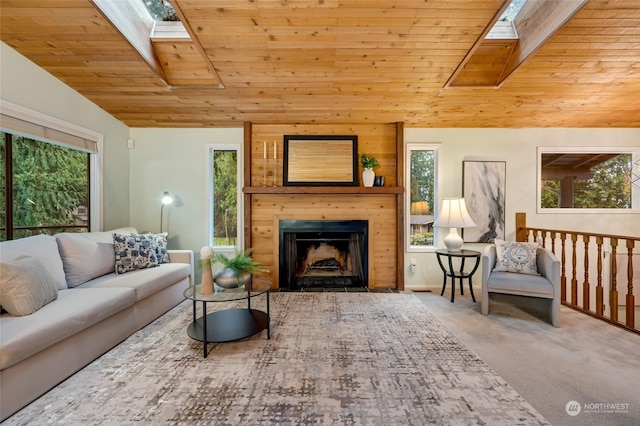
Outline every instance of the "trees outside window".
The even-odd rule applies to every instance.
[[[409,190],[407,211],[409,212],[408,221],[409,249],[421,249],[434,246],[434,232],[433,228],[434,216],[434,208],[436,204],[436,164],[437,152],[436,148],[419,144],[412,144],[407,147],[408,171],[407,179]]]
[[[541,170],[540,203],[541,208],[615,209],[632,209],[632,193],[629,178],[632,161],[632,153],[581,154],[580,158],[563,168],[558,166],[554,167],[554,163],[561,162],[563,154],[549,153],[542,153],[542,162],[549,165]],[[586,169],[581,164],[594,164]],[[600,161],[597,157],[607,157],[605,161]]]
[[[238,243],[238,155],[237,149],[212,149],[211,159],[213,171],[213,219],[213,246],[219,246],[236,247]]]
[[[2,178],[0,185],[0,240],[15,239],[37,234],[54,234],[58,232],[80,232],[89,230],[89,184],[90,168],[89,153],[11,134],[0,132],[0,171]]]

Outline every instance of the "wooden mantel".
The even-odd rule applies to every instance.
[[[279,273],[279,220],[367,220],[369,224],[369,288],[381,288],[404,289],[404,206],[403,139],[404,128],[402,123],[372,125],[275,125],[245,123],[244,134],[244,235],[245,247],[253,247],[253,257],[269,270],[268,276],[278,287]],[[282,142],[284,134],[299,135],[358,135],[358,155],[363,152],[376,157],[381,164],[376,173],[385,176],[385,187],[344,186],[282,186],[282,162],[277,163],[275,180],[273,172],[273,162],[265,172],[263,157],[263,142],[267,141],[270,148],[275,141],[277,146],[276,157],[282,159]],[[268,175],[268,185],[275,182],[275,186],[263,186],[264,175]]]
[[[246,194],[402,194],[405,190],[400,187],[316,187],[303,186],[305,187],[244,187],[242,191]]]

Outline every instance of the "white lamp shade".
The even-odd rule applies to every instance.
[[[444,238],[444,243],[448,251],[453,252],[459,252],[464,242],[457,232],[457,228],[473,227],[476,226],[467,211],[464,198],[446,198],[443,201],[439,216],[434,225],[436,227],[449,227],[451,232]]]
[[[463,228],[470,227],[475,227],[476,225],[469,215],[466,206],[464,198],[447,198],[443,200],[441,209],[438,218],[434,224],[435,227]]]

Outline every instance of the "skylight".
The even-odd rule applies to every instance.
[[[499,21],[507,21],[512,22],[525,4],[527,0],[512,0],[511,4],[507,8],[503,14],[499,19]]]
[[[180,21],[180,19],[173,8],[169,0],[141,0],[155,21],[161,22],[166,21]]]

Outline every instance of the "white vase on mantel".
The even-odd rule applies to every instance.
[[[375,178],[375,173],[373,169],[371,168],[365,168],[362,175],[363,183],[364,187],[373,187],[374,182]]]

